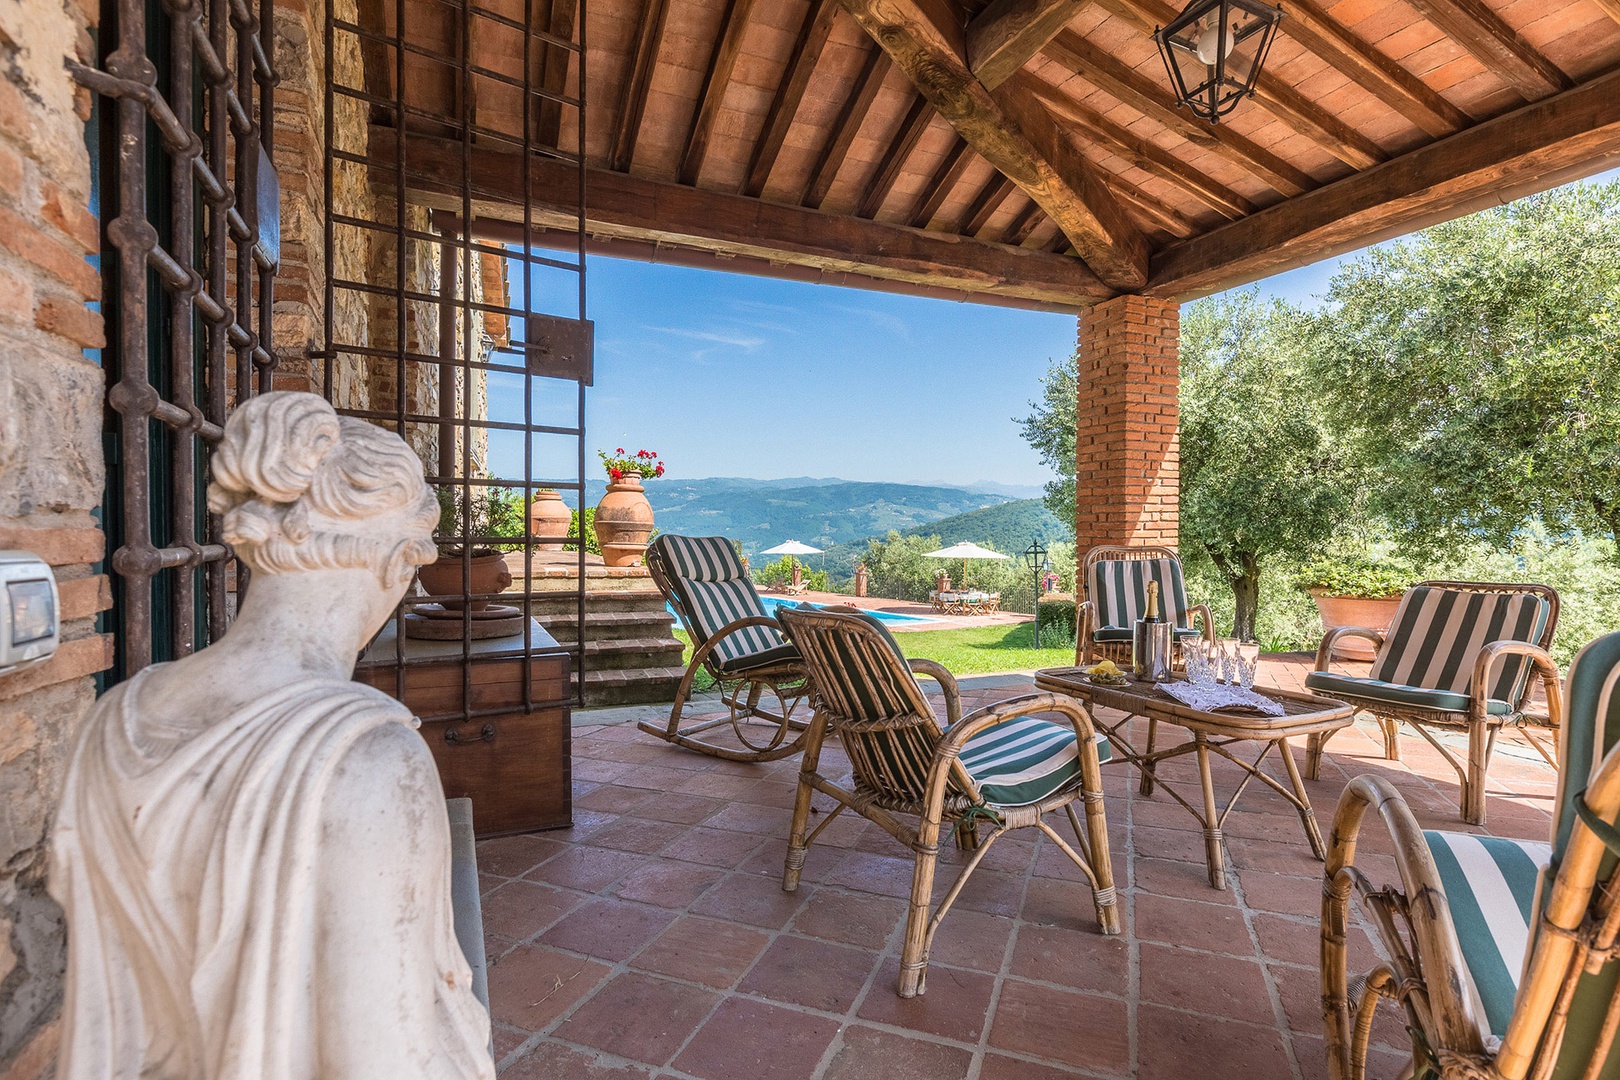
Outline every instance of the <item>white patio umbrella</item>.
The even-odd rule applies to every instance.
[[[925,553],[925,557],[947,559],[962,559],[964,564],[963,573],[963,584],[966,585],[966,568],[968,560],[1007,560],[1009,556],[991,550],[972,542],[962,542],[933,552]]]
[[[823,550],[805,544],[796,540],[789,540],[772,548],[763,550],[760,554],[769,555],[782,555],[795,556],[824,553]]]

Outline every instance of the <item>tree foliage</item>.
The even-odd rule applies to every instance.
[[[1043,501],[1052,514],[1072,528],[1076,518],[1076,423],[1078,352],[1063,360],[1052,363],[1042,381],[1041,401],[1030,402],[1031,413],[1020,421],[1022,436],[1057,477],[1045,484]]]
[[[1614,538],[1620,530],[1620,382],[1615,355],[1620,323],[1620,184],[1571,186],[1426,229],[1408,239],[1375,249],[1340,271],[1331,283],[1327,306],[1311,317],[1306,354],[1333,425],[1380,479],[1372,492],[1372,508],[1392,522],[1408,551],[1435,556],[1480,536],[1505,547],[1530,517],[1544,521],[1554,533],[1577,529]]]

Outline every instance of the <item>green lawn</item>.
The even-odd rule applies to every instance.
[[[907,657],[936,660],[957,676],[965,676],[1068,665],[1073,663],[1074,651],[1072,644],[1037,649],[1033,647],[1033,623],[1013,625],[896,633],[895,637]],[[687,642],[685,633],[677,629],[675,636]],[[690,660],[691,649],[688,643],[685,659]]]

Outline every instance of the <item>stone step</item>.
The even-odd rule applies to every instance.
[[[584,665],[587,672],[609,669],[626,670],[663,667],[680,664],[684,650],[683,644],[673,638],[655,637],[600,640],[587,640],[584,647],[585,656]]]
[[[685,670],[680,666],[653,668],[595,670],[586,672],[583,697],[585,705],[590,706],[673,702],[676,690]]]
[[[665,609],[654,611],[587,611],[585,618],[587,636],[592,640],[607,640],[654,637],[669,638],[673,619]],[[579,639],[579,619],[577,610],[552,614],[537,613],[538,619],[559,642],[572,643]]]
[[[662,595],[656,592],[590,591],[585,594],[586,612],[607,611],[667,611]],[[577,612],[578,594],[573,592],[550,594],[536,594],[531,601],[536,615],[554,612],[564,614]]]

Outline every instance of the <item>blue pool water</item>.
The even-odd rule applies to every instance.
[[[878,610],[867,610],[867,613],[882,623],[893,624],[909,624],[924,623],[937,621],[924,616],[908,615]],[[760,597],[767,615],[774,615],[776,608],[783,606],[796,606],[800,602],[789,598],[766,595]],[[665,604],[672,615],[677,615],[672,606]]]

